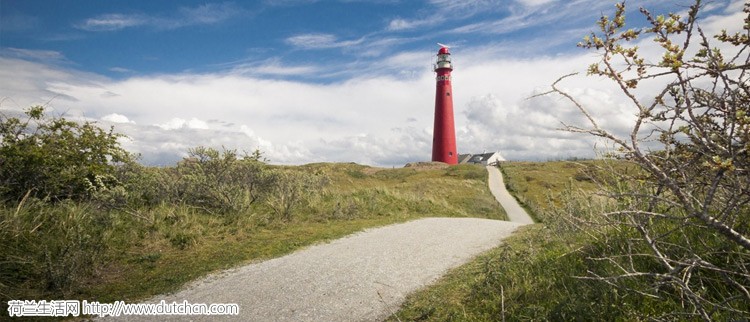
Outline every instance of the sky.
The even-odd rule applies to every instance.
[[[626,133],[635,116],[634,107],[605,79],[584,76],[586,68],[600,59],[597,53],[575,47],[584,36],[594,31],[600,14],[613,14],[615,1],[587,0],[337,0],[182,1],[0,0],[0,114],[13,115],[32,105],[47,105],[49,115],[94,122],[128,136],[120,140],[124,148],[140,155],[140,162],[149,165],[172,165],[197,145],[248,152],[260,149],[273,164],[302,164],[314,162],[354,162],[376,166],[403,166],[406,162],[429,161],[431,153],[435,82],[432,68],[440,42],[450,46],[454,65],[453,93],[458,153],[500,152],[507,160],[544,160],[594,156],[606,144],[583,135],[560,131],[561,122],[585,125],[585,120],[570,103],[556,96],[528,98],[547,89],[560,76],[578,71],[583,74],[565,80],[561,85],[589,108],[599,123],[617,133]],[[716,0],[708,2],[698,23],[710,34],[742,25],[742,0]],[[645,22],[637,9],[642,6],[654,13],[685,12],[690,0],[631,0],[627,2],[628,27],[643,27]],[[644,39],[637,44],[657,62],[660,56],[653,42]]]

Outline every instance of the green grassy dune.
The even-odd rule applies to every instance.
[[[351,163],[341,164],[323,163],[292,167],[272,166],[273,170],[314,173],[327,177],[328,183],[301,206],[294,210],[290,220],[283,220],[267,207],[258,203],[244,213],[214,213],[188,205],[160,204],[154,207],[105,209],[85,202],[68,202],[51,205],[40,201],[28,200],[16,206],[6,206],[0,210],[2,222],[7,233],[23,238],[9,254],[27,252],[29,261],[19,261],[3,267],[0,294],[7,299],[65,298],[109,302],[116,300],[136,301],[153,295],[176,290],[186,283],[215,271],[283,255],[309,245],[334,239],[365,229],[425,217],[473,217],[505,219],[504,212],[487,189],[487,174],[483,167],[469,165],[452,167],[429,164],[397,169],[375,168]],[[94,234],[105,244],[99,249],[79,238]],[[51,226],[47,235],[33,229],[50,225],[48,218],[69,218]],[[76,248],[71,254],[53,258],[45,257],[46,251],[60,252]],[[50,276],[49,265],[62,267],[59,276]],[[84,265],[94,265],[88,273],[76,273],[85,269]]]
[[[680,293],[667,288],[658,289],[658,296],[642,296],[632,289],[647,290],[654,285],[647,280],[635,279],[623,280],[617,288],[604,282],[585,278],[591,271],[613,274],[618,273],[609,262],[596,259],[603,253],[622,253],[634,246],[629,242],[634,236],[619,232],[615,234],[588,234],[586,230],[573,229],[575,224],[565,220],[573,217],[561,215],[567,213],[598,215],[609,205],[594,193],[600,190],[596,183],[607,179],[607,172],[635,171],[625,162],[601,161],[583,161],[579,162],[506,162],[501,165],[509,190],[542,222],[521,228],[500,246],[453,270],[433,285],[409,296],[400,310],[390,317],[389,321],[634,321],[658,319],[674,320],[693,319],[697,317],[674,312],[690,312],[690,308],[680,301]],[[632,263],[654,271],[660,270],[648,260]],[[720,320],[731,318],[718,312],[714,317]]]

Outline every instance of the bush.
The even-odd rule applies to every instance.
[[[180,162],[176,168],[176,191],[178,200],[187,204],[199,207],[210,212],[216,211],[222,213],[238,213],[246,211],[269,190],[274,179],[266,173],[264,164],[254,159],[239,159],[235,151],[227,149],[220,153],[217,149],[202,147],[197,147],[189,150],[189,157]]]
[[[25,120],[0,114],[0,198],[8,200],[19,201],[28,191],[33,196],[57,201],[65,199],[83,199],[91,196],[92,192],[118,183],[108,176],[114,171],[114,164],[131,160],[131,156],[119,146],[118,139],[123,136],[113,133],[113,129],[104,131],[93,123],[85,122],[81,124],[61,118],[44,118],[44,107],[36,106],[27,110]]]
[[[583,231],[605,241],[612,234],[616,234],[615,243],[588,255],[607,264],[587,272],[586,278],[626,291],[632,296],[643,298],[663,298],[682,305],[680,309],[650,318],[679,319],[725,320],[738,315],[750,315],[750,198],[750,153],[750,80],[747,63],[750,59],[750,3],[745,3],[744,12],[746,19],[733,35],[724,30],[709,40],[697,23],[703,3],[696,0],[683,17],[677,14],[655,16],[645,9],[640,9],[650,27],[642,29],[625,29],[625,3],[618,3],[614,17],[602,16],[598,23],[600,31],[584,38],[579,47],[597,50],[602,59],[588,68],[589,75],[602,76],[616,84],[631,104],[637,117],[629,136],[620,136],[598,124],[587,108],[557,86],[564,76],[552,85],[552,91],[568,99],[588,120],[588,125],[566,125],[567,130],[606,139],[617,148],[616,156],[640,167],[636,173],[620,173],[602,183],[615,209],[584,220],[594,222]],[[661,60],[651,64],[631,42],[648,37],[662,48]],[[642,82],[654,83],[655,79],[665,86],[646,99],[637,89]]]
[[[311,197],[320,193],[323,186],[329,181],[325,174],[312,174],[304,172],[285,170],[276,170],[269,174],[270,181],[272,182],[269,193],[265,196],[265,202],[274,212],[278,217],[286,221],[290,221],[294,210],[310,201]]]
[[[145,207],[149,208],[157,206],[161,204],[175,202],[177,194],[177,177],[174,168],[145,167],[135,162],[130,162],[117,167],[114,175],[121,184],[117,189],[102,190],[96,197],[100,204],[108,205],[115,208],[124,207],[138,208]]]

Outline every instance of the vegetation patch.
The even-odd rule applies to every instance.
[[[444,167],[383,169],[350,163],[340,164],[323,163],[300,166],[274,166],[265,164],[261,151],[242,156],[234,151],[199,147],[191,149],[186,158],[173,167],[144,167],[119,147],[114,134],[95,130],[96,126],[43,117],[42,108],[31,108],[25,121],[0,115],[3,142],[0,148],[0,164],[15,162],[28,167],[0,170],[0,242],[3,246],[0,264],[0,310],[11,299],[38,299],[61,298],[108,302],[119,300],[133,301],[174,290],[191,281],[215,271],[286,254],[306,246],[344,236],[368,228],[402,222],[423,217],[475,217],[505,219],[505,213],[488,191],[485,168],[463,166],[459,171]],[[73,158],[75,150],[90,146],[110,152],[102,158]],[[77,164],[71,176],[55,177],[50,175],[72,162]],[[37,145],[47,141],[55,142],[55,149]],[[28,176],[45,180],[20,180]],[[45,130],[46,123],[58,130]]]
[[[607,271],[613,268],[605,262],[592,259],[606,250],[616,247],[627,247],[626,238],[613,233],[610,239],[591,236],[576,229],[578,223],[563,214],[570,211],[580,211],[592,216],[604,211],[609,205],[595,195],[599,188],[589,180],[577,180],[576,176],[583,172],[596,179],[607,176],[597,170],[608,164],[618,169],[629,169],[630,165],[620,161],[580,160],[548,162],[504,162],[501,166],[504,170],[506,183],[535,213],[539,214],[544,223],[522,227],[504,241],[502,245],[453,270],[433,285],[408,297],[401,309],[388,321],[420,321],[557,320],[637,320],[675,310],[682,304],[671,299],[635,296],[626,290],[610,287],[600,281],[585,278],[589,271]],[[651,265],[646,261],[641,265]]]
[[[640,11],[649,27],[626,29],[625,2],[616,3],[614,16],[602,15],[597,24],[600,30],[585,37],[578,47],[597,51],[601,60],[589,66],[588,74],[613,82],[627,99],[637,117],[628,134],[599,124],[593,109],[559,86],[567,76],[559,78],[544,95],[558,95],[581,113],[584,124],[564,124],[564,130],[600,138],[615,148],[601,161],[566,163],[504,163],[509,188],[543,224],[528,228],[485,256],[457,270],[436,287],[414,295],[394,318],[413,320],[655,320],[747,320],[750,316],[750,163],[750,103],[747,66],[750,46],[750,4],[745,2],[742,15],[747,19],[731,33],[724,30],[710,37],[699,27],[699,12],[707,7],[698,0],[680,14],[655,15],[643,7]],[[639,46],[646,38],[661,48],[662,56],[642,56]],[[638,90],[642,82],[655,83],[662,87],[649,94]]]

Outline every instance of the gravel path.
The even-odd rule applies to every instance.
[[[524,223],[472,218],[426,218],[404,223],[366,230],[325,244],[312,246],[286,256],[218,273],[193,283],[183,290],[173,294],[154,297],[147,303],[156,303],[163,300],[167,303],[238,303],[240,308],[240,316],[128,316],[118,320],[182,320],[202,321],[225,320],[250,321],[380,321],[395,312],[408,294],[433,282],[449,270],[468,261],[477,255],[498,245],[501,241]],[[494,195],[500,186],[507,195],[497,169],[488,167],[490,187]],[[524,220],[509,209],[513,221]],[[509,210],[508,204],[499,199],[505,209]]]
[[[505,186],[501,172],[496,166],[487,166],[489,177],[488,183],[491,192],[504,208],[510,221],[525,224],[532,224],[535,222],[528,214],[518,203],[516,199],[508,192]]]
[[[408,294],[436,280],[449,269],[466,262],[480,253],[496,246],[522,224],[494,220],[471,218],[426,218],[405,223],[372,229],[324,244],[313,246],[283,257],[226,271],[197,282],[175,294],[156,297],[149,302],[164,300],[168,303],[187,301],[191,303],[239,303],[240,316],[225,317],[221,320],[266,321],[377,321],[385,318],[398,308]],[[217,316],[170,316],[144,317],[129,316],[126,320],[170,320],[215,320]]]

